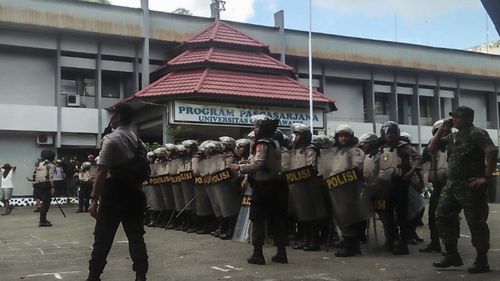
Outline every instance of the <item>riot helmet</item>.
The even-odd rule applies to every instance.
[[[269,116],[261,114],[262,115],[255,115],[251,116],[250,120],[255,127],[254,131],[255,135],[255,138],[258,140],[264,138],[271,138],[273,137],[275,132],[279,125],[279,119],[274,119],[269,117]]]
[[[382,139],[387,142],[394,142],[398,140],[400,136],[400,129],[399,124],[393,121],[386,121],[384,124],[383,122],[380,132]]]
[[[293,133],[292,143],[293,142],[294,147],[303,147],[307,146],[311,143],[312,137],[312,135],[309,127],[301,123],[294,123],[291,125],[291,129]]]
[[[223,145],[223,150],[227,152],[229,151],[233,151],[234,150],[236,146],[236,142],[234,138],[227,136],[223,136],[219,138],[219,140]]]

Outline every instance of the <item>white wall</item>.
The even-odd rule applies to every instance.
[[[86,133],[98,133],[98,109],[86,108],[74,108],[63,107],[61,110],[61,132]]]
[[[57,131],[57,107],[53,106],[20,105],[4,104],[0,103],[0,130],[24,131],[53,132]]]
[[[5,104],[42,105],[48,106],[55,105],[55,55],[37,53],[32,51],[14,52],[9,50],[1,49],[0,52],[0,103]]]
[[[486,95],[476,92],[472,93],[462,92],[461,95],[460,104],[467,106],[475,110],[474,125],[481,128],[487,128],[487,124],[486,119],[487,121],[486,110],[487,105],[486,102]]]
[[[331,81],[327,80],[325,91],[326,94],[334,99],[338,110],[328,115],[337,120],[343,120],[347,122],[364,122],[364,117],[363,90],[363,85],[361,81],[358,84],[354,82],[347,82]]]
[[[17,168],[14,178],[14,195],[21,196],[32,195],[32,184],[26,180],[26,177],[32,177],[35,162],[39,156],[40,152],[43,148],[36,145],[36,134],[28,133],[8,133],[2,132],[2,136],[0,138],[0,164],[9,163],[16,166]]]

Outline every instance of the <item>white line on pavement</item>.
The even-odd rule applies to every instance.
[[[63,279],[61,275],[62,274],[74,274],[82,272],[80,271],[72,271],[68,272],[60,272],[48,273],[44,273],[36,274],[26,275],[27,278],[31,277],[46,276],[50,276],[50,275],[54,276],[54,278],[61,280]]]
[[[228,272],[231,270],[229,269],[225,269],[213,266],[212,269],[218,270],[224,272]]]
[[[242,268],[237,268],[230,265],[225,265],[226,268],[229,268],[235,270],[242,270]]]

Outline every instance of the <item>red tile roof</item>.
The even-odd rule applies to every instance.
[[[210,69],[199,69],[197,70],[192,70],[172,72],[161,78],[137,93],[128,99],[154,97],[178,98],[179,95],[191,94],[195,96],[217,95],[239,97],[245,97],[257,99],[267,99],[308,102],[309,100],[309,92],[308,88],[300,84],[295,80],[285,76],[248,73]],[[314,102],[328,105],[331,109],[335,110],[334,102],[331,98],[317,91],[313,91],[313,98]]]
[[[248,46],[266,48],[267,50],[269,46],[245,34],[225,23],[220,21],[218,21],[209,27],[205,30],[191,38],[185,41],[184,44],[208,42],[216,42]]]
[[[206,62],[230,65],[235,65],[252,67],[276,70],[293,71],[293,68],[268,55],[261,52],[255,52],[225,49],[213,47],[209,49],[200,49],[188,50],[168,62],[168,66],[175,66],[200,63]]]

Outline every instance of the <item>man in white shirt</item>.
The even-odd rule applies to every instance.
[[[5,211],[0,215],[9,215],[14,207],[13,205],[10,205],[10,200],[12,196],[14,186],[13,183],[13,177],[16,167],[7,163],[2,166],[1,170],[0,168],[1,176],[0,200],[4,203]]]

